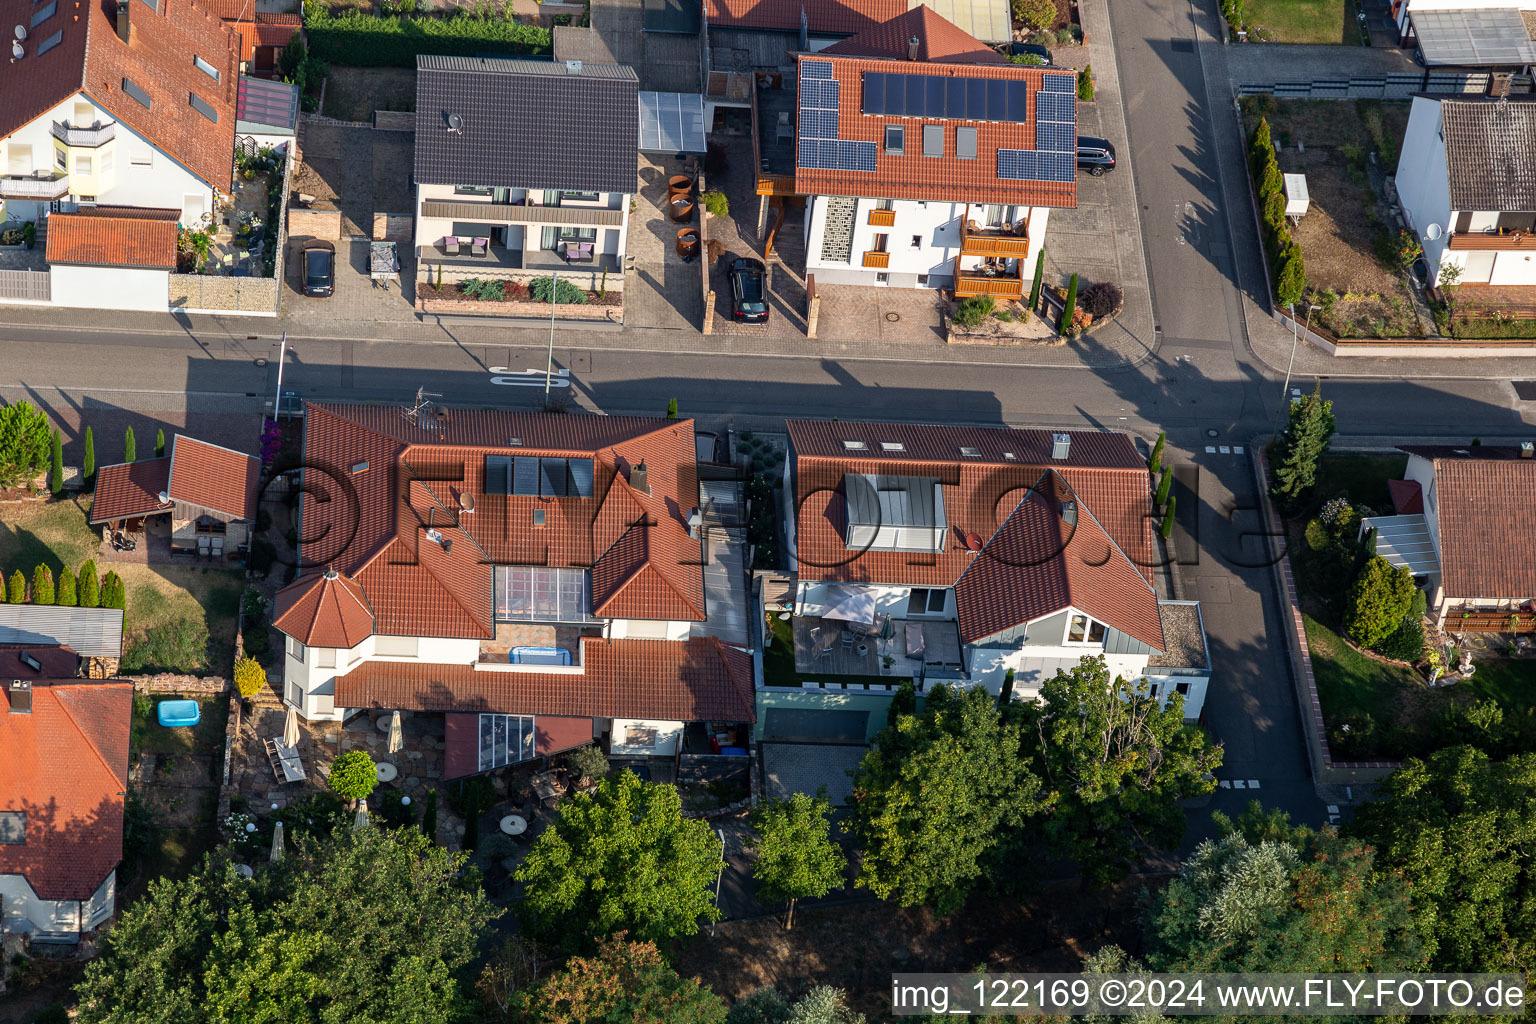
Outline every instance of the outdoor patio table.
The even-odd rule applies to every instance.
[[[500,830],[509,835],[516,836],[526,832],[528,825],[527,821],[523,816],[516,814],[508,814],[500,820]]]
[[[380,783],[388,783],[398,777],[398,769],[393,763],[387,762],[380,762],[375,765],[376,769],[377,778]]]

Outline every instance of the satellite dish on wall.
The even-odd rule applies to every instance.
[[[25,51],[22,45],[19,41],[13,41],[12,49],[13,61],[21,59],[24,55]]]
[[[450,113],[447,118],[448,124],[448,130],[453,133],[462,133],[464,124],[462,116],[456,113]]]
[[[24,41],[27,37],[27,31],[24,25],[17,24],[14,29],[14,35],[16,39]]]
[[[1437,223],[1431,223],[1426,227],[1424,236],[1426,240],[1431,241],[1439,240],[1443,233],[1443,228]]]

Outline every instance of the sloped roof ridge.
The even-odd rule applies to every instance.
[[[1080,511],[1086,512],[1100,533],[1108,542],[1111,547],[1132,569],[1135,575],[1156,598],[1156,589],[1141,570],[1123,550],[1110,531],[1106,529],[1087,503],[1083,501],[1076,491],[1066,479],[1057,474],[1058,477],[1071,493]]]
[[[88,730],[80,723],[70,702],[59,692],[59,688],[49,687],[56,701],[71,724],[81,735],[90,751],[113,778],[126,781],[109,762]],[[81,684],[72,682],[65,685],[62,689],[68,691],[78,689]]]

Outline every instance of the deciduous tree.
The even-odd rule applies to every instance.
[[[457,1019],[466,1002],[454,975],[474,958],[478,941],[500,911],[489,902],[466,858],[431,844],[415,830],[392,831],[343,827],[323,841],[297,836],[284,860],[244,879],[228,857],[212,855],[188,878],[152,880],[147,894],[126,908],[79,986],[79,1024],[251,1024],[284,1021],[414,1023]]]
[[[755,847],[754,876],[759,883],[758,898],[769,903],[787,902],[786,930],[791,929],[796,900],[807,898],[819,898],[843,886],[847,860],[841,850],[830,838],[829,803],[824,799],[797,792],[786,800],[771,800],[759,805],[752,815],[752,824],[758,835]]]
[[[1310,396],[1291,403],[1288,424],[1273,448],[1271,495],[1278,501],[1289,508],[1315,483],[1318,462],[1327,449],[1335,428],[1331,401],[1322,400],[1319,380]]]
[[[0,407],[0,486],[13,486],[33,478],[48,460],[50,449],[50,435],[47,417],[30,402],[20,401]]]
[[[581,793],[561,805],[558,817],[537,839],[514,877],[525,883],[524,923],[533,937],[577,950],[597,940],[621,932],[629,932],[637,941],[665,943],[675,937],[697,933],[699,919],[719,919],[713,896],[716,878],[723,865],[719,840],[706,822],[683,818],[677,788],[644,782],[627,770],[607,777],[591,793]]]
[[[332,763],[329,778],[329,785],[332,791],[345,800],[354,801],[365,798],[373,792],[378,783],[377,770],[368,752],[361,750],[352,750],[340,754]]]
[[[1077,861],[1088,878],[1101,883],[1120,876],[1152,850],[1175,848],[1183,834],[1186,817],[1179,801],[1211,792],[1215,784],[1211,775],[1222,762],[1222,747],[1211,744],[1202,729],[1183,724],[1183,696],[1172,693],[1164,707],[1143,684],[1130,684],[1111,676],[1103,657],[1084,658],[1074,670],[1061,670],[1042,686],[1039,701],[1015,703],[1041,785],[1039,826],[1052,851]]]
[[[1471,746],[1442,749],[1424,760],[1411,759],[1382,784],[1379,800],[1363,805],[1346,833],[1375,846],[1378,878],[1403,877],[1411,889],[1416,919],[1432,968],[1450,971],[1527,972],[1536,962],[1536,871],[1528,852],[1536,846],[1536,754],[1519,754],[1499,763]]]
[[[606,1024],[623,1020],[648,1024],[722,1024],[726,1017],[725,1002],[694,979],[684,979],[671,969],[653,943],[626,941],[621,934],[600,942],[594,956],[572,958],[562,970],[516,1000],[514,1018],[530,1024]]]
[[[984,875],[983,863],[1002,840],[1004,829],[1034,812],[1040,783],[1021,754],[1021,726],[1003,720],[991,697],[981,687],[954,693],[939,684],[930,691],[922,714],[903,714],[879,734],[875,748],[864,756],[853,782],[853,817],[844,827],[856,839],[862,854],[857,881],[883,899],[893,899],[904,906],[927,904],[944,914],[957,908]]]

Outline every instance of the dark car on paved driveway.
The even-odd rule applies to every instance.
[[[1039,66],[1053,66],[1053,61],[1050,52],[1046,47],[1038,45],[1021,43],[1011,43],[1009,51],[1009,56],[1017,56],[1032,55],[1038,58],[1040,62]]]
[[[306,243],[301,253],[301,269],[304,295],[315,297],[328,297],[333,295],[335,282],[335,249],[331,241],[315,240]]]
[[[1108,140],[1095,137],[1077,136],[1076,166],[1094,176],[1101,176],[1107,171],[1113,170],[1116,165],[1116,159],[1114,147]]]
[[[757,259],[739,258],[731,263],[728,272],[731,290],[731,320],[747,323],[766,323],[770,314],[766,302],[766,276],[764,264]]]

